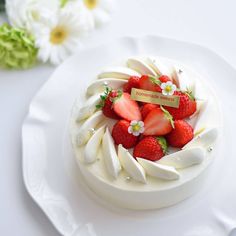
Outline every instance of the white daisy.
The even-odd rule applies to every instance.
[[[59,1],[57,0],[49,0],[51,1],[45,0],[6,0],[6,10],[8,18],[9,21],[12,26],[25,29],[30,33],[32,33],[32,25],[36,23],[40,20],[42,14],[45,14],[45,12],[56,12],[60,7]]]
[[[39,59],[45,62],[49,60],[52,64],[59,64],[64,60],[78,48],[81,36],[90,29],[90,24],[87,20],[87,11],[82,4],[80,8],[74,8],[69,4],[62,8],[56,13],[42,17],[40,24],[34,27],[34,33],[36,40],[36,45],[39,49],[38,55]]]
[[[161,84],[162,94],[165,95],[173,95],[176,90],[176,85],[174,84],[170,81],[167,81],[169,82],[163,83]]]
[[[129,133],[134,135],[135,136],[139,136],[140,134],[144,132],[144,122],[142,121],[138,121],[134,120],[130,122],[130,127],[129,125],[128,131]]]
[[[82,0],[84,4],[92,16],[94,21],[95,26],[100,26],[109,21],[111,17],[111,14],[114,8],[114,0]]]

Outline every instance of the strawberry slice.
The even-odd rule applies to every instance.
[[[162,107],[160,108],[155,108],[150,112],[149,112],[144,121],[144,126],[145,130],[143,134],[146,135],[165,135],[171,132],[173,128],[173,121],[172,117],[168,111],[167,111]]]
[[[171,80],[168,76],[164,75],[163,75],[159,77],[157,75],[157,77],[145,75],[144,75],[140,78],[139,83],[139,88],[142,89],[150,91],[161,92],[162,90],[160,86],[162,82],[163,83],[168,81],[172,81]]]
[[[129,121],[136,120],[140,120],[142,119],[141,112],[140,113],[139,107],[136,101],[132,100],[131,99],[130,94],[127,93],[123,93],[120,97],[115,100],[113,104],[113,108],[116,114],[124,119],[128,120]]]

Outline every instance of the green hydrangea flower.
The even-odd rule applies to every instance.
[[[35,47],[34,43],[34,39],[25,32],[24,30],[20,29],[14,28],[6,24],[3,24],[0,28],[0,66],[6,68],[10,68],[23,69],[31,67],[35,62],[36,61],[37,53],[38,50]]]
[[[0,12],[5,10],[5,0],[0,0]]]

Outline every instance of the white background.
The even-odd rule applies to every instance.
[[[226,59],[231,65],[236,66],[236,33],[235,28],[236,16],[235,12],[236,8],[236,0],[143,0],[117,0],[117,8],[109,25],[97,30],[84,40],[85,48],[102,43],[113,38],[129,35],[137,35],[154,34],[196,43],[208,47]],[[31,199],[24,188],[22,176],[21,161],[21,125],[28,108],[30,101],[36,92],[44,82],[48,79],[55,68],[48,65],[42,65],[26,71],[8,71],[0,70],[0,152],[1,161],[0,168],[0,235],[9,236],[43,236],[48,235],[53,236],[58,234],[39,208]]]

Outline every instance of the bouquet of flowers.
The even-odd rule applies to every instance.
[[[109,21],[113,6],[112,0],[5,0],[0,0],[0,9],[5,10],[9,21],[0,26],[0,66],[6,68],[27,68],[32,66],[38,61],[46,62],[48,61],[53,64],[58,65],[74,52],[75,52],[80,45],[81,38],[95,28]]]

